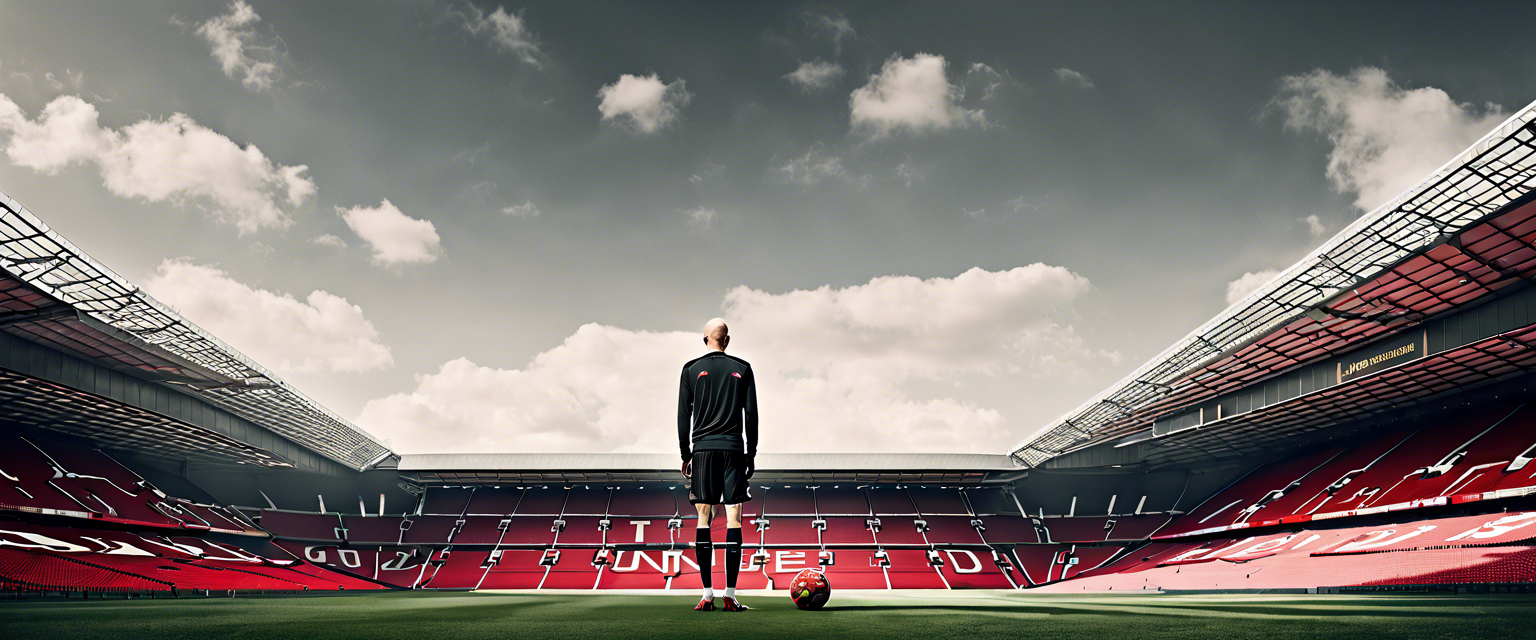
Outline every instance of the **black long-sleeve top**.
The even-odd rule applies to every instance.
[[[751,457],[757,453],[758,416],[754,376],[750,365],[745,361],[718,351],[713,351],[686,363],[682,369],[678,407],[678,433],[681,456],[684,461],[690,460],[693,451],[714,450],[740,451]]]

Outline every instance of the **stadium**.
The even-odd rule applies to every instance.
[[[1532,103],[1410,188],[1362,216],[1129,374],[1011,447],[991,453],[952,453],[911,446],[902,453],[763,453],[745,507],[739,584],[752,618],[732,628],[687,611],[704,582],[695,551],[696,516],[673,454],[520,450],[455,453],[402,453],[159,300],[48,226],[50,203],[0,198],[0,626],[5,637],[538,637],[668,637],[706,632],[749,636],[885,637],[1162,634],[1183,637],[1456,637],[1506,634],[1531,620],[1529,595],[1536,589],[1536,114]],[[834,590],[826,610],[799,612],[787,597],[790,579],[808,569],[824,573]],[[714,519],[713,539],[725,539],[725,519]]]

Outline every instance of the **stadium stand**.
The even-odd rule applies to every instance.
[[[822,568],[840,589],[1030,588],[1045,592],[1355,588],[1536,583],[1536,420],[1536,205],[1529,177],[1536,168],[1536,111],[1529,107],[1416,187],[1361,218],[1307,257],[1078,409],[1012,448],[1006,454],[762,454],[746,506],[742,589],[780,587],[802,568]],[[0,590],[164,593],[365,589],[697,589],[701,584],[693,548],[696,513],[670,454],[397,454],[94,262],[8,199],[0,199],[0,395],[8,409],[0,424]],[[725,519],[710,523],[715,540],[724,540]]]

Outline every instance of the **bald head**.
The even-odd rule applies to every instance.
[[[725,351],[730,339],[728,326],[723,319],[716,317],[707,322],[704,328],[704,340],[707,346],[711,349],[721,351]]]

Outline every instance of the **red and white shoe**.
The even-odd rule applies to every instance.
[[[704,612],[717,610],[716,609],[713,599],[702,599],[694,609],[696,611],[704,611]]]
[[[721,608],[722,611],[729,612],[749,611],[751,608],[738,602],[734,597],[723,597],[724,602]]]

